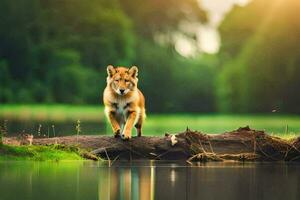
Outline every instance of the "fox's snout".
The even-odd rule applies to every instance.
[[[119,89],[120,94],[123,95],[125,93],[125,89]]]

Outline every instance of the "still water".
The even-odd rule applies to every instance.
[[[35,162],[13,161],[6,162],[0,161],[0,200],[31,199],[36,200],[41,199],[46,200],[50,199],[61,200],[75,199],[82,200],[116,200],[137,199],[144,200],[161,199],[163,200],[174,199],[182,200],[187,199],[228,199],[232,200],[249,199],[270,199],[274,200],[279,199],[296,200],[300,200],[300,164],[262,163],[248,163],[244,164],[228,163],[219,163],[197,164],[192,166],[184,163],[156,162],[143,161],[135,162],[124,162],[114,163],[113,167],[108,167],[106,164],[88,161],[64,162]]]

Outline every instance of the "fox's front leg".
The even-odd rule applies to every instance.
[[[125,124],[123,132],[124,139],[130,139],[131,137],[131,132],[137,117],[137,112],[135,111],[129,111],[128,113],[128,117]]]
[[[112,129],[115,135],[115,137],[119,137],[120,135],[120,126],[116,118],[116,113],[113,111],[111,111],[108,113],[108,117],[111,124]]]

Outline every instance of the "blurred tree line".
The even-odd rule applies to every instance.
[[[116,1],[102,0],[92,0],[87,3],[81,0],[49,0],[45,1],[37,0],[1,0],[0,5],[0,17],[0,67],[1,81],[1,102],[10,102],[31,103],[35,102],[86,103],[99,102],[99,85],[102,81],[101,71],[104,71],[104,66],[108,63],[129,63],[133,57],[133,43],[134,39],[131,21],[120,8]]]
[[[180,56],[174,49],[174,33],[182,33],[196,41],[193,35],[180,28],[180,24],[185,21],[196,21],[205,22],[206,14],[198,5],[196,0],[179,1],[175,0],[121,0],[92,0],[87,3],[81,0],[1,0],[0,5],[0,72],[1,86],[0,101],[4,103],[72,103],[81,104],[85,103],[100,104],[102,100],[101,95],[106,83],[106,68],[108,64],[129,66],[137,64],[140,68],[140,86],[146,95],[149,109],[153,111],[211,111],[213,107],[213,84],[205,75],[214,73],[209,60],[204,62],[199,59],[186,59]],[[157,35],[163,35],[166,39],[160,44],[156,40]],[[187,82],[187,78],[192,81],[192,85]],[[186,90],[189,85],[190,89]]]
[[[176,52],[175,45],[178,35],[182,36],[196,43],[198,39],[196,34],[185,28],[184,23],[205,23],[207,19],[205,11],[199,7],[197,0],[91,0],[87,3],[81,0],[0,0],[0,103],[53,103],[100,104],[102,100],[102,92],[106,84],[106,68],[108,64],[129,66],[136,65],[140,68],[140,86],[146,97],[148,110],[156,112],[269,112],[275,108],[287,112],[300,112],[300,94],[297,90],[300,86],[300,79],[298,79],[300,60],[300,24],[298,18],[299,3],[295,0],[254,0],[246,7],[235,7],[226,17],[220,27],[222,46],[218,55],[201,55],[190,58],[183,57]]]
[[[245,7],[236,7],[225,19],[220,27],[222,39],[222,45],[220,53],[220,59],[222,63],[222,69],[217,79],[217,97],[218,107],[220,111],[235,112],[268,112],[275,111],[290,113],[300,113],[300,47],[300,0],[253,0],[250,4]]]

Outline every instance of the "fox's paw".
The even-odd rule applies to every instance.
[[[123,140],[127,140],[131,139],[131,134],[128,134],[124,133],[123,135],[122,133],[122,138]]]
[[[130,137],[123,137],[122,139],[125,141],[129,141],[130,139]]]
[[[117,130],[114,134],[115,139],[116,138],[119,138],[120,136],[120,130]]]

